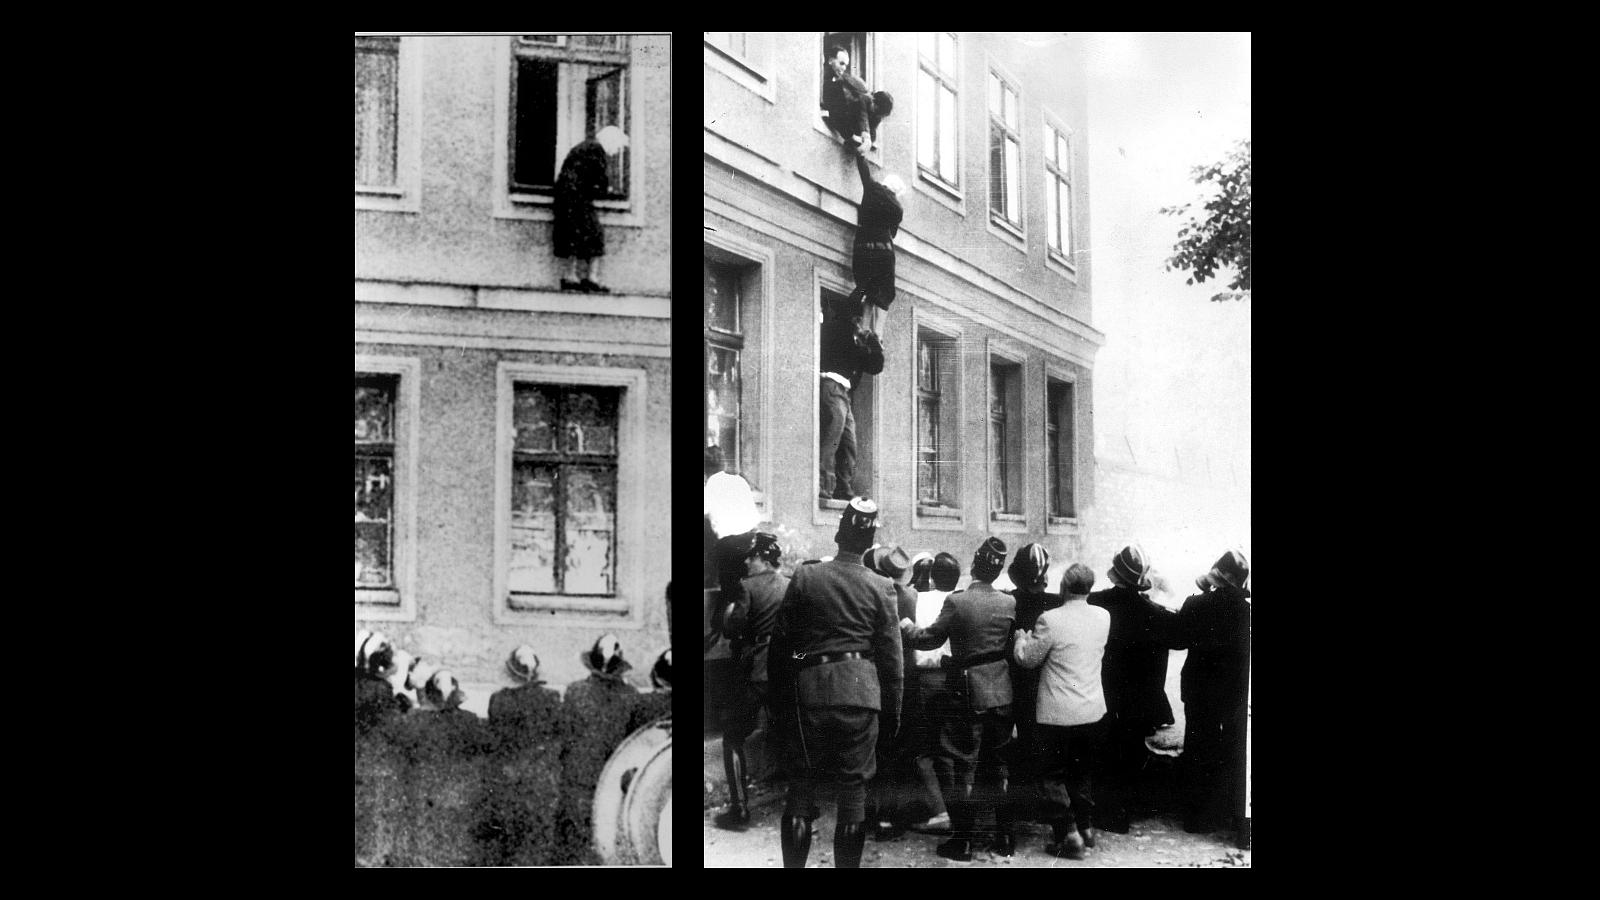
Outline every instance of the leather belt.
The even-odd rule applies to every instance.
[[[857,249],[880,250],[892,250],[893,246],[892,242],[859,242],[854,245]]]
[[[791,654],[798,668],[808,668],[813,666],[827,664],[852,659],[867,659],[866,653],[850,651],[837,653],[814,654],[796,653]]]
[[[1003,660],[1007,658],[1006,649],[976,654],[957,661],[952,659],[948,664],[948,668],[962,669]]]

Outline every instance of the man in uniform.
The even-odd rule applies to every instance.
[[[1184,749],[1179,761],[1180,781],[1184,798],[1184,830],[1199,833],[1231,827],[1237,829],[1239,841],[1243,842],[1245,750],[1250,656],[1250,592],[1245,586],[1249,576],[1248,562],[1241,551],[1229,549],[1197,583],[1202,593],[1187,598],[1177,614],[1178,643],[1190,650],[1181,674],[1181,693],[1186,719]]]
[[[809,852],[812,822],[819,813],[815,794],[822,784],[837,789],[838,814],[834,840],[836,867],[859,868],[865,837],[864,824],[867,784],[875,772],[874,751],[880,728],[893,735],[898,727],[902,682],[901,642],[895,619],[896,599],[890,581],[865,569],[860,555],[872,545],[878,509],[873,500],[857,497],[844,509],[835,538],[838,548],[833,560],[799,568],[791,579],[776,619],[768,660],[773,703],[780,708],[792,773],[782,824],[782,848],[785,867],[803,867]]]
[[[949,639],[953,657],[946,684],[948,700],[940,727],[938,755],[948,759],[953,772],[952,793],[945,799],[952,825],[952,838],[937,847],[940,857],[970,862],[981,819],[995,818],[993,849],[998,855],[1011,856],[1015,842],[1004,791],[1008,773],[1002,752],[1011,739],[1013,720],[1008,656],[1016,606],[1015,599],[991,586],[1003,570],[1007,549],[1001,540],[990,536],[975,554],[969,588],[949,595],[936,622],[923,629],[907,618],[900,623],[906,639],[918,650],[932,650]]]
[[[1105,788],[1095,816],[1098,827],[1127,834],[1129,823],[1129,800],[1136,780],[1149,754],[1144,739],[1158,728],[1174,722],[1165,687],[1170,649],[1174,641],[1175,613],[1148,598],[1150,563],[1139,544],[1131,544],[1117,553],[1107,574],[1113,587],[1088,594],[1088,604],[1106,609],[1110,615],[1110,629],[1102,664],[1102,684],[1108,711],[1103,758]]]
[[[790,580],[778,570],[782,551],[774,534],[760,532],[755,535],[753,545],[743,561],[748,573],[726,617],[727,632],[733,643],[735,676],[738,681],[723,730],[723,755],[730,797],[729,808],[715,818],[716,826],[732,830],[743,830],[749,822],[747,768],[745,744],[750,735],[768,718],[768,651],[777,614]]]

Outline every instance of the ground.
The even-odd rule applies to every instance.
[[[1172,818],[1156,817],[1137,822],[1127,835],[1102,832],[1084,860],[1057,859],[1044,851],[1050,834],[1047,826],[1029,823],[1023,827],[1015,857],[1004,858],[980,851],[970,863],[954,862],[937,856],[934,848],[943,838],[935,835],[910,833],[890,842],[867,841],[861,863],[866,867],[1250,867],[1251,852],[1237,849],[1226,834],[1187,834]],[[713,827],[710,810],[705,817],[705,867],[779,867],[782,863],[778,831],[782,803],[769,803],[757,811],[747,832],[730,832]],[[833,866],[832,839],[834,820],[830,811],[817,820],[808,867],[829,867]]]

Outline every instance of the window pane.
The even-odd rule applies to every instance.
[[[919,70],[917,101],[917,159],[920,164],[932,170],[936,164],[936,143],[938,135],[936,113],[936,82],[926,71]]]
[[[937,391],[936,353],[932,343],[924,339],[919,342],[918,355],[918,380],[919,388],[928,391]]]
[[[1067,141],[1065,137],[1058,135],[1056,140],[1057,148],[1057,161],[1062,171],[1063,175],[1070,176],[1070,162],[1071,158]]]
[[[394,441],[392,424],[394,391],[393,386],[357,383],[355,387],[355,441],[390,442]]]
[[[1058,214],[1058,200],[1057,181],[1052,174],[1046,173],[1047,187],[1047,207],[1048,245],[1053,248],[1060,249],[1060,232]]]
[[[921,32],[919,35],[919,52],[922,57],[933,63],[938,64],[938,59],[936,45],[937,39],[936,37],[937,33],[931,32]]]
[[[736,267],[717,264],[706,259],[704,263],[704,320],[708,327],[735,333],[740,330],[739,317],[739,301],[740,273]]]
[[[548,59],[532,58],[518,58],[514,131],[515,139],[512,179],[519,185],[547,188],[553,186],[557,170],[556,148],[557,134],[559,63]]]
[[[1046,162],[1050,164],[1056,164],[1055,147],[1056,149],[1055,130],[1047,124],[1043,126],[1043,140],[1042,145]]]
[[[939,171],[940,177],[953,184],[957,183],[957,154],[956,150],[957,136],[956,97],[955,92],[940,88],[940,156]]]
[[[989,76],[988,89],[988,109],[998,117],[1002,110],[1001,94],[1002,88],[999,78],[991,72]]]
[[[939,436],[938,429],[940,401],[938,397],[924,396],[919,399],[919,414],[918,429],[919,441],[918,448],[919,452],[937,455],[939,450]]]
[[[554,46],[564,46],[566,42],[566,35],[554,34],[535,34],[533,35],[522,35],[520,39],[524,43]]]
[[[355,536],[356,587],[387,587],[392,585],[391,556],[392,460],[388,458],[358,456],[355,460]]]
[[[563,395],[563,423],[562,450],[569,453],[616,455],[617,412],[618,390],[602,388],[567,388]]]
[[[941,31],[938,35],[939,41],[939,66],[942,71],[952,74],[956,72],[954,38],[950,33]]]
[[[596,134],[604,127],[614,125],[626,131],[625,67],[613,67],[601,69],[593,67],[573,67],[586,74],[586,134]],[[615,156],[607,156],[608,197],[626,198],[628,184],[627,169],[630,149],[623,146]]]
[[[396,183],[398,68],[398,38],[357,38],[355,57],[355,183],[372,186],[390,186]]]
[[[1010,128],[1016,128],[1018,124],[1017,95],[1007,87],[1002,86],[1002,97],[1004,105],[1003,119]]]
[[[515,390],[514,399],[513,421],[515,432],[515,449],[539,452],[550,452],[555,450],[555,398],[548,390],[533,386],[518,385]]]
[[[1004,215],[1005,187],[1005,156],[1004,149],[1005,141],[1003,132],[997,125],[991,124],[990,131],[990,182],[989,201],[992,209]]]
[[[1006,455],[1004,423],[992,420],[990,424],[991,457],[990,462],[991,508],[995,511],[1004,511],[1006,507],[1005,461]]]
[[[1070,252],[1072,248],[1071,231],[1071,209],[1070,188],[1069,184],[1063,181],[1057,181],[1057,188],[1059,196],[1061,238],[1061,248],[1064,253]]]
[[[737,469],[738,438],[737,425],[739,413],[740,389],[739,354],[735,350],[711,346],[707,354],[706,393],[706,404],[708,419],[707,443],[715,443],[722,451],[724,459]]]
[[[592,467],[567,467],[564,496],[566,517],[564,574],[565,592],[572,594],[613,594],[613,536],[615,528],[615,470]]]
[[[393,482],[392,459],[386,457],[368,456],[356,456],[355,461],[355,522],[388,522],[390,518]]]
[[[355,526],[355,586],[363,588],[380,588],[391,587],[389,525],[385,522],[358,522]]]
[[[513,483],[511,547],[512,551],[508,579],[509,590],[516,592],[554,593],[558,590],[555,576],[556,530],[555,494],[558,470],[552,465],[518,461],[514,464]]]
[[[1020,223],[1021,210],[1020,193],[1020,147],[1015,140],[1007,138],[1005,142],[1006,156],[1005,160],[1006,164],[1006,218],[1015,223]]]

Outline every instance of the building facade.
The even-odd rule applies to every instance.
[[[825,297],[850,293],[852,241],[862,189],[853,160],[827,129],[821,107],[825,48],[844,47],[854,74],[895,99],[869,157],[874,178],[897,172],[908,184],[898,237],[897,298],[879,326],[886,358],[885,370],[852,390],[859,454],[855,489],[880,505],[880,540],[914,551],[951,551],[967,564],[985,535],[998,535],[1012,548],[1039,541],[1058,559],[1078,559],[1094,502],[1093,363],[1104,336],[1091,326],[1085,63],[1082,43],[1072,34],[858,33],[705,33],[704,224],[706,446],[719,446],[727,469],[742,474],[756,490],[765,527],[778,531],[792,562],[831,554],[841,501],[818,499],[819,310]]]
[[[381,629],[408,651],[454,670],[480,713],[491,691],[510,682],[502,666],[511,649],[526,642],[540,655],[543,679],[557,687],[586,676],[578,654],[606,631],[619,634],[636,683],[647,688],[650,663],[669,645],[664,594],[670,575],[670,485],[656,474],[670,467],[670,38],[666,35],[549,35],[356,37],[355,345],[356,429],[356,626]],[[551,245],[555,177],[568,150],[607,124],[620,126],[631,141],[609,164],[610,194],[597,202],[607,248],[597,278],[612,294],[559,291],[563,268]]]

